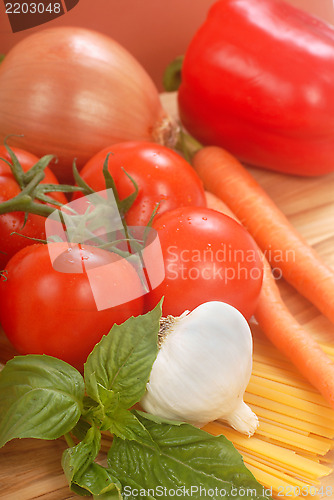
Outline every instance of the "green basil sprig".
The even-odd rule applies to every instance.
[[[19,356],[7,362],[0,374],[0,447],[13,438],[25,438],[56,439],[72,430],[79,419],[82,411],[84,392],[84,383],[82,377],[78,371],[63,361],[44,355],[28,355],[26,356]]]
[[[13,438],[55,439],[65,435],[70,446],[63,454],[62,465],[72,491],[82,496],[91,496],[100,500],[113,500],[146,498],[152,500],[174,496],[196,499],[208,496],[213,499],[225,498],[262,500],[270,498],[267,493],[245,466],[241,456],[230,442],[223,436],[215,437],[186,423],[169,421],[146,413],[129,409],[143,397],[152,366],[158,351],[158,336],[161,313],[161,303],[154,310],[144,315],[129,319],[121,325],[114,325],[108,334],[97,344],[88,358],[84,370],[84,377],[74,368],[62,361],[46,355],[29,355],[16,357],[8,362],[0,373],[0,447]],[[113,434],[113,441],[107,457],[107,466],[103,467],[97,459],[100,450],[102,430]]]

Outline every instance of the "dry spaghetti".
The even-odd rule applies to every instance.
[[[334,411],[329,405],[299,373],[263,338],[257,337],[254,349],[254,359],[252,376],[245,395],[245,400],[259,417],[260,425],[255,435],[250,440],[218,421],[208,424],[204,429],[213,434],[223,434],[230,439],[242,455],[247,466],[262,485],[272,491],[272,495],[277,498],[316,497],[317,492],[321,491],[320,479],[333,471],[326,462],[325,456],[333,446],[334,428]],[[329,346],[323,346],[330,355],[334,355],[334,350]]]

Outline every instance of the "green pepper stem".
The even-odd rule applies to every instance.
[[[163,77],[163,86],[166,92],[170,92],[177,91],[181,83],[181,73],[184,57],[183,55],[177,57],[169,64],[165,70]]]

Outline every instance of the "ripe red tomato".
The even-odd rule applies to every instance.
[[[6,280],[0,282],[0,321],[7,337],[19,353],[46,354],[60,358],[80,369],[96,343],[110,330],[114,323],[120,324],[132,315],[136,316],[143,312],[143,291],[141,282],[134,267],[129,262],[110,252],[93,247],[79,245],[69,248],[66,243],[52,243],[47,245],[37,244],[29,246],[21,250],[8,262]],[[52,264],[49,252],[49,245],[55,259]],[[127,300],[130,292],[131,300]]]
[[[157,230],[164,258],[165,276],[163,282],[146,296],[146,308],[151,310],[164,295],[163,314],[177,316],[181,314],[186,310],[192,310],[203,302],[216,300],[225,302],[235,307],[248,319],[253,315],[261,288],[263,271],[262,262],[255,243],[247,231],[233,219],[214,210],[197,207],[184,207],[167,212],[160,216],[153,224],[153,228]]]
[[[35,242],[22,236],[10,233],[16,232],[31,238],[45,239],[45,231],[44,226],[45,222],[45,218],[34,214],[29,214],[28,218],[24,227],[24,222],[25,216],[24,212],[12,212],[0,215],[0,271],[5,267],[7,262],[18,250]],[[14,177],[8,164],[1,158],[12,161],[5,146],[0,146],[0,203],[11,199],[20,193],[20,188]],[[31,168],[40,159],[28,152],[18,148],[11,148],[17,157],[22,167],[25,172]],[[45,177],[42,182],[46,183],[59,184],[54,174],[46,166],[45,173]],[[64,204],[67,202],[64,193],[48,193],[54,199]]]
[[[136,200],[126,215],[126,221],[129,226],[141,226],[147,224],[157,203],[161,202],[158,212],[160,214],[180,206],[206,206],[205,194],[201,181],[189,163],[175,152],[161,145],[148,142],[125,142],[116,144],[104,149],[94,156],[83,168],[80,173],[83,179],[97,192],[106,189],[102,171],[102,167],[108,153],[111,152],[108,163],[108,168],[114,180],[121,199],[127,198],[133,191],[133,185],[122,169],[123,168],[137,183],[139,190]],[[75,198],[81,195],[75,194]]]

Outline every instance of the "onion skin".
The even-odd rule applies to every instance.
[[[156,87],[149,76],[136,59],[114,40],[91,30],[73,27],[57,27],[36,32],[13,47],[0,66],[0,100],[1,104],[0,127],[0,141],[10,134],[24,134],[24,137],[11,137],[11,144],[29,151],[40,157],[46,154],[55,154],[59,161],[51,166],[60,181],[65,182],[72,180],[72,167],[74,158],[79,169],[97,152],[110,144],[127,140],[143,140],[160,142],[168,144],[168,140],[160,137],[161,127],[167,127],[166,136],[170,133],[172,126],[161,104]]]

